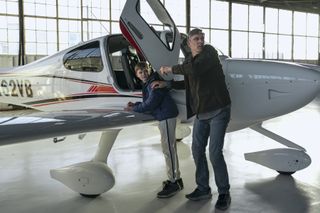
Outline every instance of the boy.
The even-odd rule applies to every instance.
[[[127,110],[142,113],[151,113],[159,122],[159,128],[161,136],[161,140],[162,150],[165,158],[167,170],[168,180],[163,182],[163,189],[157,195],[158,198],[166,198],[170,197],[174,195],[179,191],[183,189],[183,183],[180,174],[176,145],[175,131],[176,127],[176,118],[178,114],[178,110],[176,105],[174,101],[170,95],[169,90],[165,88],[157,89],[151,89],[151,83],[156,80],[160,80],[158,74],[156,73],[149,74],[148,64],[145,62],[139,62],[135,67],[135,73],[138,78],[142,81],[143,85],[142,91],[143,97],[143,102],[138,102],[134,103],[130,102],[127,105]]]

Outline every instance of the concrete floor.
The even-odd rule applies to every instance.
[[[54,144],[51,139],[0,147],[0,213],[48,213],[53,212],[65,213],[69,212],[86,213],[104,212],[113,213],[120,213],[185,212],[216,212],[214,206],[217,196],[216,189],[213,178],[210,183],[214,193],[212,200],[195,202],[188,201],[184,195],[194,190],[194,165],[190,149],[191,137],[186,138],[178,144],[178,153],[180,161],[180,167],[185,188],[175,196],[169,199],[156,199],[156,193],[161,189],[161,182],[166,179],[164,160],[161,150],[157,127],[139,127],[124,129],[120,134],[109,156],[109,165],[113,170],[116,180],[115,186],[109,191],[94,199],[84,198],[50,177],[49,170],[53,168],[58,168],[78,162],[90,160],[93,156],[96,150],[99,133],[89,133],[83,140],[79,140],[77,136],[68,136],[65,142]],[[264,213],[316,213],[320,212],[320,103],[319,98],[307,106],[293,113],[272,120],[266,123],[265,127],[305,147],[313,162],[309,167],[290,176],[283,176],[272,170],[244,160],[243,153],[283,146],[251,130],[247,129],[227,134],[224,151],[229,171],[231,187],[232,203],[230,209],[225,212]]]

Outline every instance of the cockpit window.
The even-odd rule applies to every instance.
[[[108,58],[111,66],[111,72],[114,78],[117,88],[123,90],[127,90],[134,91],[141,90],[141,86],[140,81],[135,75],[134,67],[140,60],[140,59],[135,49],[129,45],[129,44],[122,35],[115,35],[113,36],[109,36],[106,45],[108,42],[108,46],[106,46]]]
[[[89,43],[72,50],[66,54],[65,55],[63,59],[64,65],[67,69],[75,71],[97,72],[99,72],[103,70],[103,64],[101,56],[100,45],[99,41],[96,41]]]

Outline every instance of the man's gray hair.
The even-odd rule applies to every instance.
[[[188,34],[188,38],[189,38],[195,35],[200,34],[204,34],[201,29],[197,28],[195,28],[191,30]]]

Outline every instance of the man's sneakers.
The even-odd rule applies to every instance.
[[[202,200],[211,199],[212,195],[211,193],[211,189],[209,189],[205,191],[201,191],[197,188],[191,193],[186,195],[186,198],[193,201],[197,201]],[[218,197],[218,199],[215,205],[215,208],[220,210],[224,210],[228,209],[231,203],[231,198],[229,193],[225,194],[220,194]]]
[[[183,182],[181,178],[173,182],[172,182],[168,180],[163,182],[163,187],[162,191],[160,191],[157,195],[158,198],[168,198],[173,196],[178,192],[183,189]]]
[[[225,210],[229,208],[231,202],[231,198],[229,193],[227,194],[220,194],[218,197],[218,199],[215,205],[215,208],[221,210]]]
[[[178,192],[184,188],[183,182],[181,178],[173,182],[172,182],[168,180],[163,182],[163,189],[157,195],[158,198],[168,198],[173,196]],[[190,200],[195,201],[210,199],[212,198],[211,190],[209,187],[209,189],[205,191],[201,191],[197,188],[191,193],[186,195],[186,198]],[[215,205],[215,208],[221,210],[227,210],[229,207],[231,203],[231,197],[229,193],[225,194],[220,194],[217,201]]]
[[[205,191],[201,191],[197,188],[191,193],[186,195],[186,198],[193,201],[197,201],[201,200],[210,199],[212,196],[210,187],[209,189]]]

